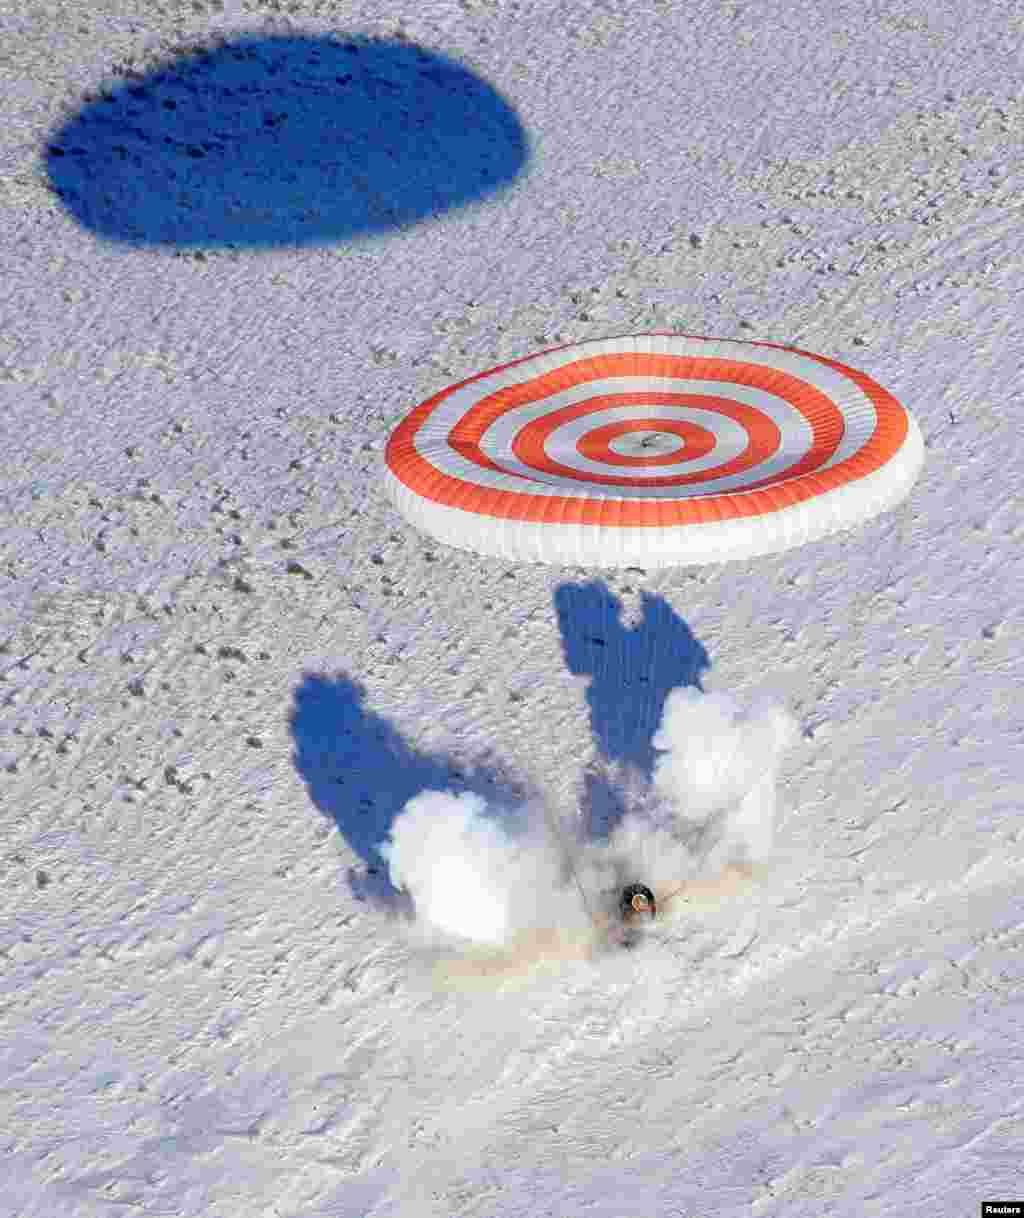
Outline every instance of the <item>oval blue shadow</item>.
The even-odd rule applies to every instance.
[[[262,247],[324,244],[406,227],[427,217],[487,197],[512,182],[528,161],[527,136],[513,108],[486,82],[445,55],[407,43],[373,38],[245,37],[205,50],[199,49],[151,73],[107,89],[53,134],[45,151],[51,184],[69,212],[86,228],[112,241],[174,247]]]

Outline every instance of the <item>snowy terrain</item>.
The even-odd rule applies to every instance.
[[[971,1216],[985,1200],[1024,1200],[1024,705],[1021,701],[1024,339],[1024,4],[674,0],[295,0],[58,0],[30,6],[2,0],[0,159],[0,1214],[5,1218],[367,1218]],[[852,532],[768,559],[652,573],[512,565],[441,547],[405,525],[381,494],[382,449],[393,422],[444,384],[559,341],[673,327],[698,334],[796,343],[865,370],[915,413],[928,443],[924,473],[903,506]],[[473,990],[432,986],[422,919],[378,852],[406,804],[429,791],[476,796],[498,819],[538,807],[584,853],[634,807],[670,691],[699,689],[742,706],[784,704],[797,723],[760,821],[764,874],[746,890],[682,917],[636,949]],[[305,156],[316,121],[341,133],[331,156]],[[321,36],[377,40],[345,52]]]

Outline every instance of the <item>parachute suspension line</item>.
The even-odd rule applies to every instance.
[[[863,611],[898,580],[899,576],[894,581],[893,574],[896,567],[897,556],[904,552],[907,541],[907,533],[912,519],[909,506],[901,503],[895,510],[899,513],[897,521],[890,530],[888,536],[896,539],[886,572],[874,585],[865,583],[863,589],[851,600],[848,613],[849,627],[854,637],[862,622]]]
[[[660,901],[662,908],[666,908],[671,901],[689,886],[689,881],[684,881],[665,896],[660,897]]]
[[[580,894],[584,909],[592,924],[596,926],[597,922],[575,867],[572,857],[562,833],[552,812],[545,802],[544,811],[549,827],[555,836],[576,886]]]

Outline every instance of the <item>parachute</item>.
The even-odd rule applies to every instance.
[[[924,445],[916,420],[890,393],[864,373],[824,356],[781,344],[655,332],[558,346],[476,374],[431,396],[402,419],[389,437],[385,457],[386,490],[396,508],[414,526],[447,545],[509,560],[599,567],[656,567],[718,562],[778,552],[851,528],[897,505],[910,491],[923,465]]]

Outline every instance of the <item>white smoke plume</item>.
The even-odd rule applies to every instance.
[[[772,849],[776,812],[776,781],[781,758],[796,736],[796,723],[784,708],[767,702],[745,709],[729,696],[684,687],[670,692],[653,745],[659,753],[652,778],[606,843],[585,843],[572,847],[571,869],[567,867],[566,846],[539,808],[524,808],[513,829],[479,795],[427,791],[408,802],[379,850],[388,862],[391,884],[410,893],[419,923],[442,936],[498,947],[528,932],[557,927],[578,933],[596,912],[609,912],[623,882],[642,881],[660,895],[693,881],[708,894],[716,892],[714,876],[766,861]]]
[[[475,794],[426,791],[409,801],[394,823],[389,840],[378,848],[388,863],[390,884],[411,894],[418,917],[439,931],[480,943],[500,944],[525,927],[535,925],[542,912],[535,897],[538,889],[550,894],[561,886],[561,861],[526,809],[519,818],[521,831],[513,832],[489,810],[483,798]]]

